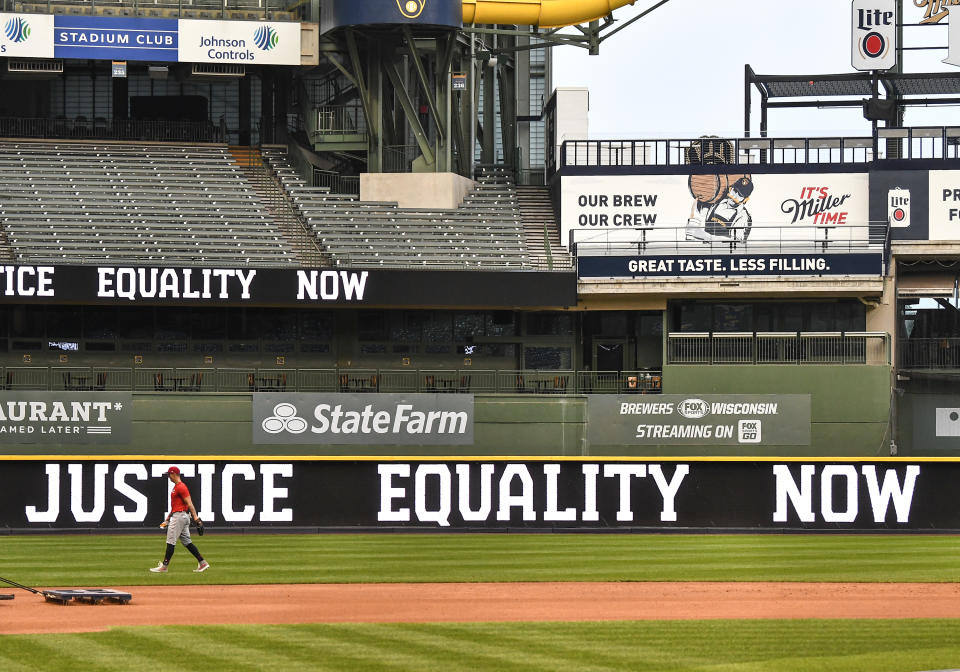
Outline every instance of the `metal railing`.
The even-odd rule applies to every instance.
[[[77,8],[84,14],[99,14],[106,15],[121,14],[119,10],[130,10],[139,16],[197,18],[235,18],[233,13],[241,13],[244,20],[254,17],[277,20],[301,18],[309,20],[309,2],[305,5],[294,0],[37,0],[32,2],[28,0],[2,0],[0,6],[4,12],[54,14],[54,7]]]
[[[659,370],[619,371],[528,370],[331,368],[327,369],[147,367],[67,367],[12,366],[0,368],[0,390],[100,391],[242,393],[257,392],[336,392],[528,394],[552,395],[597,393],[620,394],[661,393],[663,376]]]
[[[890,365],[890,335],[880,332],[729,332],[719,333],[697,332],[693,333],[670,333],[667,337],[667,363],[708,365],[729,364],[795,364]]]
[[[772,225],[753,223],[749,227],[723,226],[692,219],[684,225],[670,225],[657,223],[646,228],[608,230],[592,228],[570,231],[569,245],[575,256],[606,256],[617,255],[636,256],[664,254],[758,254],[787,252],[819,254],[828,253],[877,252],[886,250],[889,226],[887,221],[839,224],[831,223],[812,225]]]
[[[368,132],[365,117],[362,106],[358,104],[352,105],[334,106],[326,105],[315,108],[317,116],[317,127],[313,133],[314,137],[331,135],[336,136],[362,136],[365,140]]]
[[[912,127],[908,128],[878,128],[878,159],[960,159],[960,127]]]
[[[226,135],[225,127],[211,122],[173,121],[88,119],[84,117],[73,119],[25,118],[6,118],[0,118],[0,137],[14,138],[70,139],[126,140],[186,142],[224,142]]]
[[[907,338],[899,339],[897,345],[899,367],[905,369],[960,369],[960,337],[954,338]]]
[[[874,139],[870,137],[768,138],[712,138],[613,140],[567,140],[562,143],[560,168],[568,167],[679,166],[797,164],[817,163],[824,164],[867,163],[874,159]]]
[[[883,128],[877,129],[877,137],[840,137],[779,138],[763,137],[737,138],[707,138],[614,140],[566,140],[561,144],[560,167],[611,167],[740,165],[797,164],[861,164],[879,160],[902,159],[960,159],[960,126],[929,127]]]

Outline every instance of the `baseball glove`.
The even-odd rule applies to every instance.
[[[196,529],[197,533],[199,536],[203,536],[205,531],[204,525],[202,521],[203,520],[197,519],[196,522]]]

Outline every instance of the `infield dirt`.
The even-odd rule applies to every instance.
[[[191,624],[276,624],[352,622],[458,622],[814,618],[960,618],[960,585],[951,583],[921,584],[705,582],[683,583],[561,583],[334,584],[191,586],[144,586],[116,587],[134,595],[129,605],[54,604],[27,593],[0,604],[0,634],[97,631],[115,626],[182,625],[185,612]]]

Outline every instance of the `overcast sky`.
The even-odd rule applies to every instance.
[[[590,90],[590,138],[694,137],[705,134],[740,137],[744,130],[744,65],[749,63],[758,75],[855,73],[851,65],[851,0],[672,0],[602,43],[599,56],[589,56],[583,48],[554,47],[554,87],[587,86]],[[830,110],[829,109],[769,110],[769,134],[773,136],[808,135],[870,135],[870,126],[859,109]],[[907,125],[960,125],[960,107],[941,106],[909,111]],[[956,67],[941,63],[948,53],[944,50],[905,52],[906,72],[956,71]],[[947,27],[905,27],[904,46],[947,46]],[[615,12],[614,16],[621,24],[656,3],[652,0],[640,0]],[[919,23],[924,11],[909,0],[904,0],[904,24]],[[759,132],[759,96],[754,96],[753,131]]]

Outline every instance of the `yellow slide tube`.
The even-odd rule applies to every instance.
[[[463,24],[505,24],[547,27],[558,27],[585,23],[602,17],[621,7],[634,4],[635,0],[462,0],[463,16]]]

